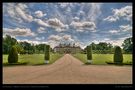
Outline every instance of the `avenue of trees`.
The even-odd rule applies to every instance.
[[[43,55],[44,51],[44,48],[45,44],[41,44],[35,45],[25,41],[23,42],[17,42],[17,41],[16,39],[11,37],[12,36],[6,35],[7,36],[3,37],[3,44],[2,42],[3,46],[2,44],[3,48],[2,46],[3,52],[3,54],[9,54],[9,52],[12,46],[15,46],[17,48],[17,52],[20,54],[29,54],[38,53],[42,53]],[[92,53],[96,53],[98,54],[102,53],[105,54],[110,53],[114,53],[115,46],[112,45],[112,44],[104,42],[99,42],[98,44],[92,43],[90,45],[92,48]],[[122,44],[123,49],[122,50],[123,53],[132,53],[133,46],[132,37],[125,39]],[[84,50],[84,53],[86,53],[86,47]],[[51,52],[53,51],[52,48],[50,48]]]

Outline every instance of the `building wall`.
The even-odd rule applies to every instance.
[[[73,47],[60,47],[62,48],[58,47],[60,48],[55,48],[54,51],[58,53],[76,53],[81,52],[81,49],[77,47],[71,48]]]

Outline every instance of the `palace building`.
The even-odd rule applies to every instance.
[[[59,44],[58,46],[54,47],[54,52],[61,53],[72,53],[72,54],[81,52],[82,50],[78,45],[77,47],[74,43],[73,45],[69,44]]]

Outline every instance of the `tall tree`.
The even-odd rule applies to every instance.
[[[127,53],[132,53],[133,45],[132,37],[128,38],[126,38],[122,44],[123,50]]]
[[[3,53],[8,54],[8,53],[13,45],[17,44],[17,40],[16,39],[11,37],[10,35],[6,35],[3,39]]]

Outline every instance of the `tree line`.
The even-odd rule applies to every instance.
[[[3,37],[3,44],[2,42],[3,46],[2,44],[3,48],[3,54],[8,54],[12,46],[15,46],[17,49],[18,53],[23,54],[28,54],[39,53],[37,54],[41,53],[44,53],[44,46],[47,44],[39,44],[35,45],[30,43],[26,41],[22,42],[19,42],[14,38],[9,35],[5,35],[7,36]],[[114,48],[116,47],[112,45],[112,44],[104,42],[100,42],[97,44],[96,44],[92,42],[90,45],[91,47],[92,45],[92,53],[96,53],[98,54],[102,53],[105,54],[110,53],[114,53]],[[133,45],[132,37],[128,37],[130,38],[127,38],[123,41],[122,46],[123,47],[122,52],[125,53],[132,53]],[[86,53],[86,47],[83,51],[83,53]],[[54,51],[52,50],[54,49],[50,48],[51,51]]]
[[[114,53],[115,49],[116,46],[113,46],[112,44],[104,42],[100,42],[97,44],[96,44],[92,42],[90,45],[87,45],[92,47],[92,52],[94,53],[101,54],[99,53],[104,54],[109,54],[110,52],[110,54]],[[133,46],[132,37],[128,37],[130,38],[126,38],[123,42],[122,44],[123,50],[122,48],[122,53],[128,54],[129,52],[129,54],[132,53]],[[86,48],[87,50],[87,46],[84,50],[84,54],[85,53],[87,52]]]
[[[41,53],[44,53],[44,48],[46,44],[39,44],[35,45],[30,43],[26,41],[22,42],[19,42],[14,38],[8,35],[7,34],[4,38],[3,36],[3,44],[2,42],[3,46],[3,54],[8,54],[12,46],[15,46],[17,48],[17,52],[20,54],[28,54],[39,53],[37,54]],[[50,49],[52,50],[51,47]]]

